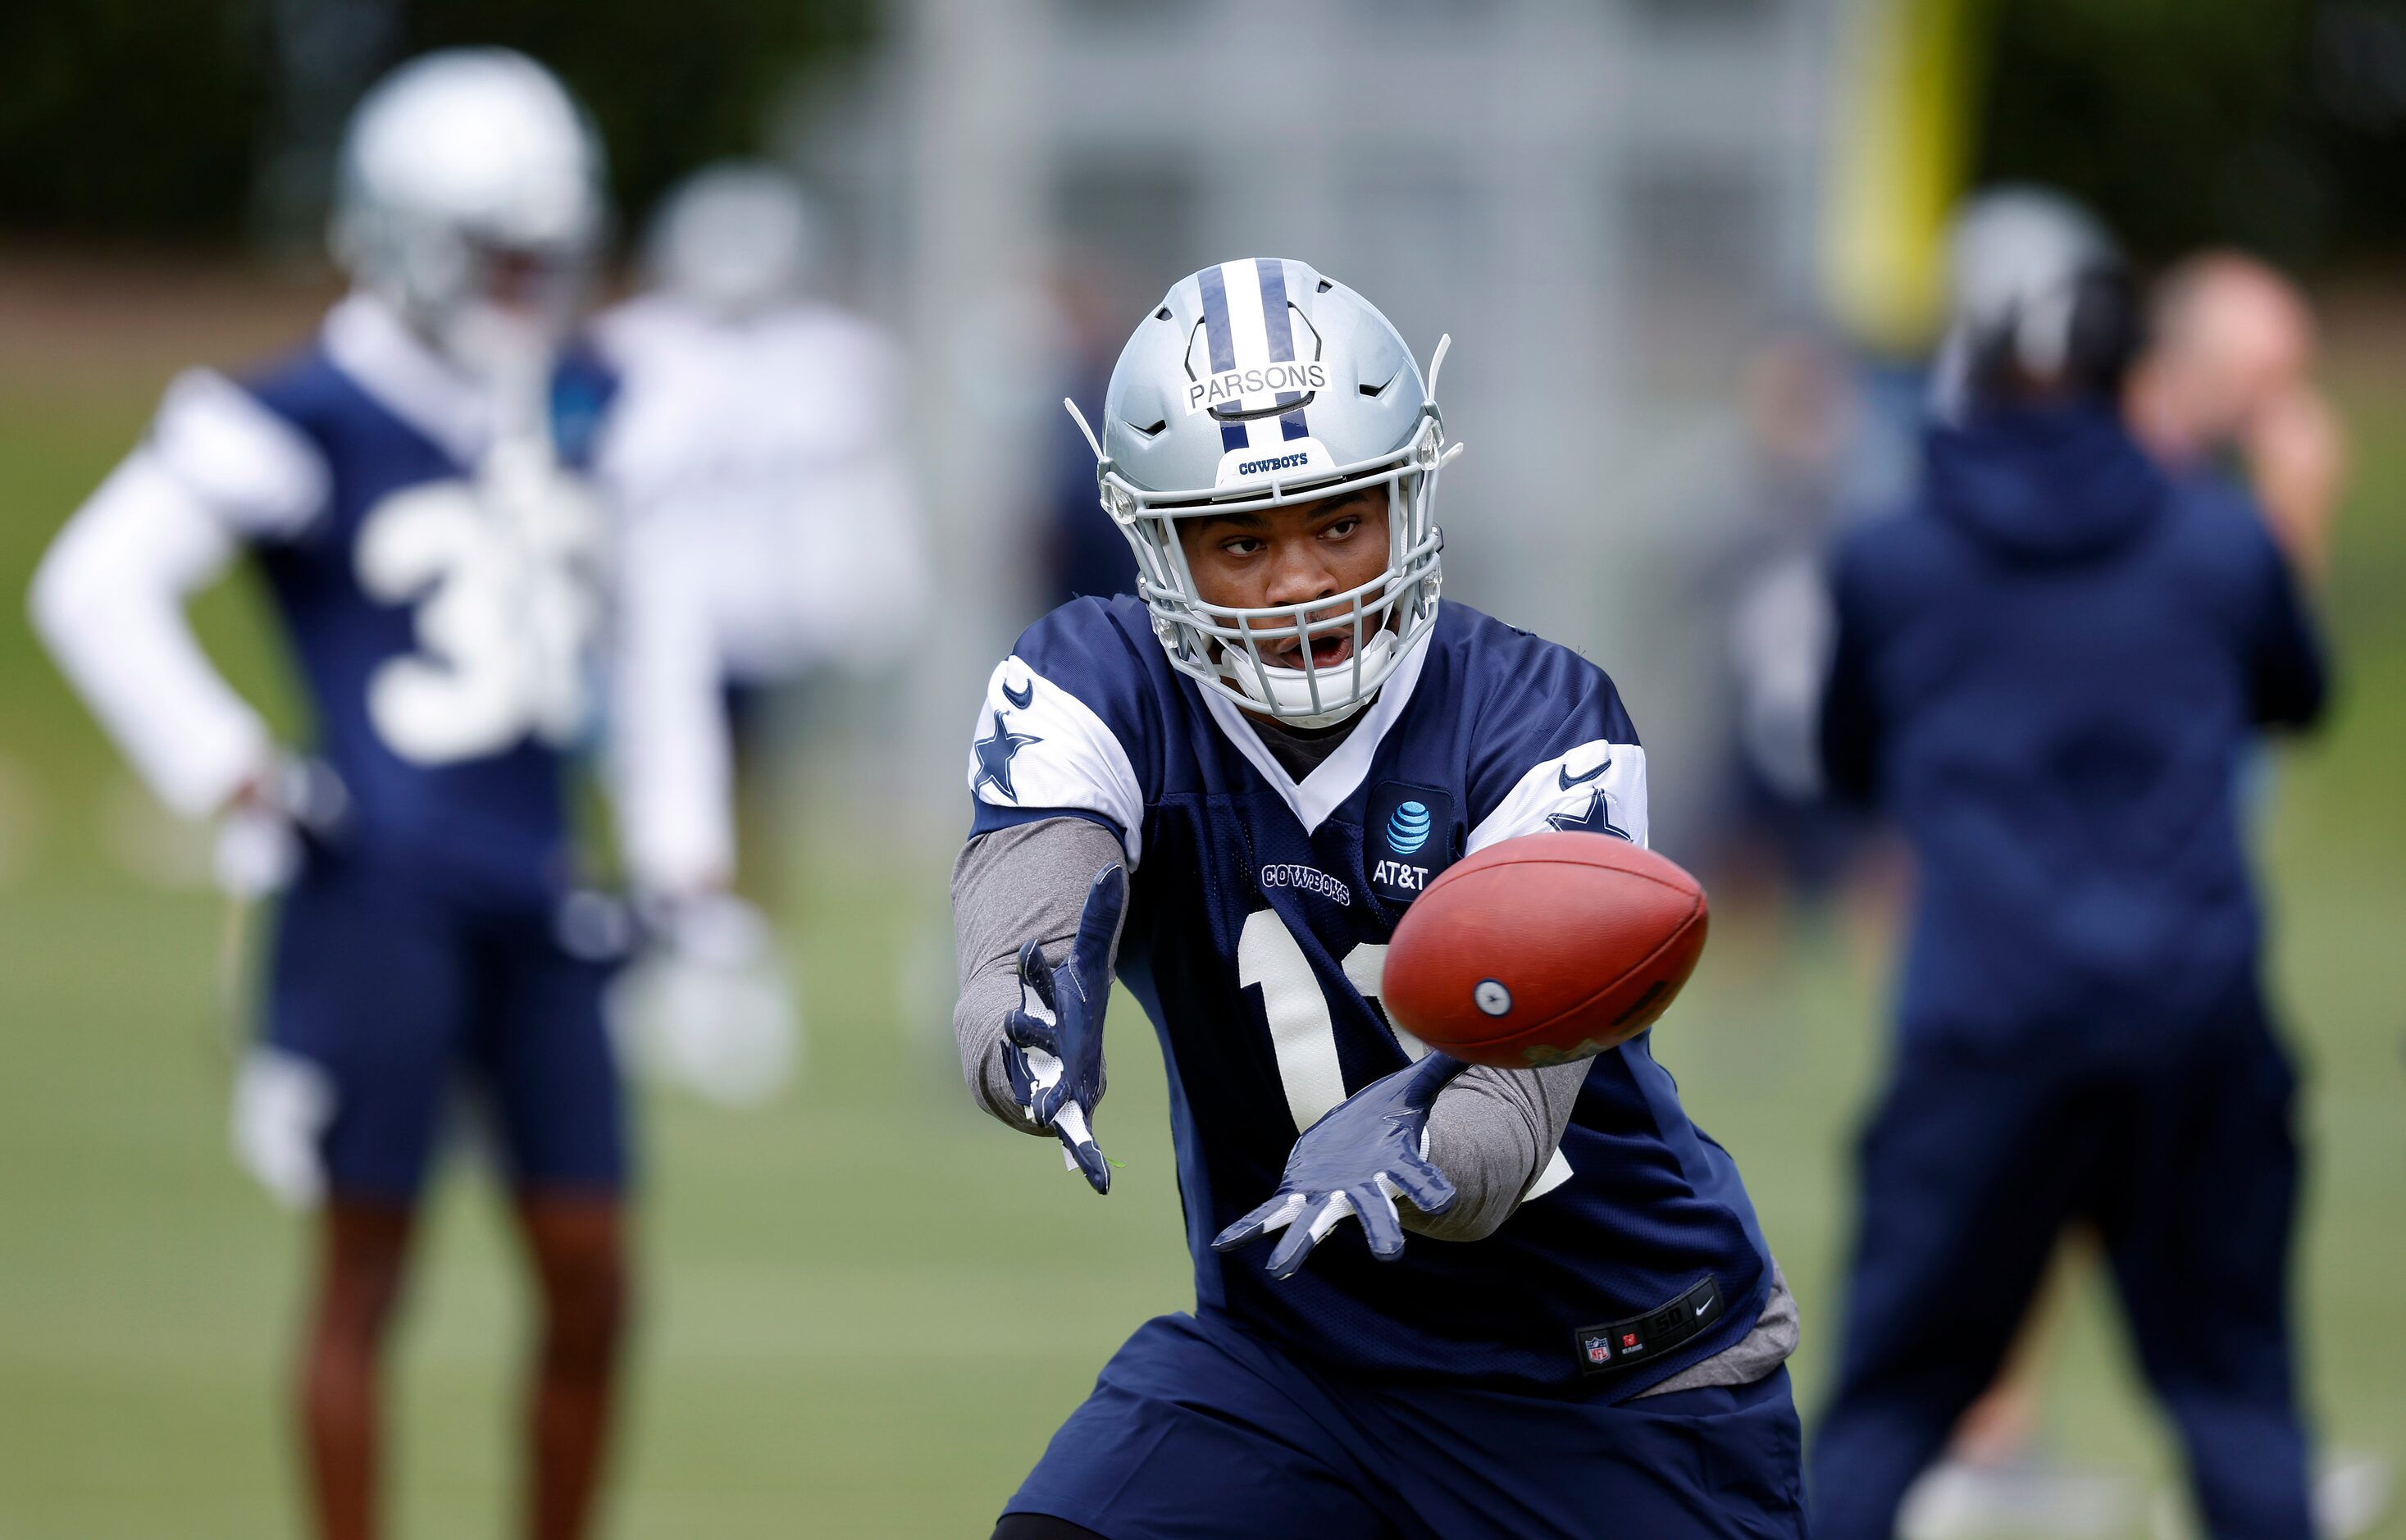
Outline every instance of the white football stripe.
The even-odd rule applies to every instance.
[[[1252,260],[1224,263],[1221,270],[1226,295],[1234,366],[1239,370],[1260,368],[1270,361],[1258,270]],[[1244,408],[1251,409],[1274,403],[1274,395],[1259,394],[1242,397]]]

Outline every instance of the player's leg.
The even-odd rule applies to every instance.
[[[1836,1540],[1889,1540],[1904,1492],[1938,1453],[1964,1410],[1991,1380],[2028,1309],[2066,1219],[2084,1204],[2104,1131],[2055,1065],[2033,1057],[1909,1045],[1901,1053],[1889,1089],[1861,1145],[1858,1227],[1835,1392],[1815,1437],[1810,1474],[1815,1531]]]
[[[299,1385],[303,1436],[313,1493],[317,1533],[327,1540],[363,1540],[375,1533],[380,1441],[380,1365],[382,1347],[398,1297],[412,1228],[413,1210],[409,1206],[338,1197],[328,1202],[321,1217],[318,1291],[303,1349]]]
[[[2093,1230],[2076,1223],[2063,1236],[1997,1378],[1964,1414],[1951,1435],[1948,1459],[1973,1468],[1997,1468],[2025,1459],[2035,1432],[2045,1392],[2048,1364],[2067,1325],[2071,1299],[2097,1268],[2099,1246]]]
[[[2181,1435],[2205,1529],[2215,1536],[2303,1540],[2311,1534],[2307,1439],[2295,1397],[2288,1285],[2298,1179],[2298,1151],[2291,1130],[2294,1074],[2259,1011],[2251,1009],[2213,1044],[2185,1054],[2150,1090],[2125,1182],[2105,1217],[2109,1248],[2142,1365]]]
[[[464,998],[461,959],[446,914],[352,865],[318,854],[280,908],[266,1037],[273,1048],[317,1064],[334,1085],[334,1112],[319,1141],[327,1184],[314,1289],[295,1388],[317,1532],[330,1540],[354,1540],[375,1533],[379,1487],[379,1416],[384,1352],[403,1285],[417,1198],[433,1149]]]
[[[539,1540],[568,1540],[589,1532],[602,1480],[630,1293],[623,1199],[627,1165],[622,1091],[602,1015],[604,968],[563,952],[545,923],[526,919],[494,924],[485,938],[476,1053],[498,1122],[537,1295],[538,1323],[528,1390],[526,1530]]]
[[[1309,1535],[1314,1540],[1434,1540],[1435,1533],[1369,1466],[1378,1454],[1340,1405],[1282,1357],[1224,1322],[1168,1315],[1145,1323],[1105,1366],[1091,1395],[1057,1432],[1033,1472],[1007,1505],[997,1535],[1036,1540],[1042,1532],[1024,1529],[1041,1516],[1077,1528],[1050,1532],[1062,1540],[1088,1531],[1118,1540],[1254,1540],[1272,1534]]]
[[[569,1540],[587,1532],[600,1483],[615,1397],[617,1366],[629,1304],[622,1203],[615,1198],[528,1194],[520,1196],[517,1210],[537,1282],[541,1320],[529,1405],[530,1460],[527,1528],[539,1540]]]

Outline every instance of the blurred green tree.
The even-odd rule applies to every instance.
[[[417,49],[469,42],[509,43],[553,64],[589,104],[608,138],[620,205],[638,215],[677,174],[707,157],[753,149],[782,92],[807,71],[868,43],[888,0],[7,0],[0,6],[0,232],[124,240],[225,243],[260,225],[307,224],[343,109],[375,71]],[[1979,120],[1980,177],[2051,181],[2109,210],[2141,256],[2160,257],[2205,240],[2238,240],[2310,267],[2336,259],[2406,257],[2406,0],[1988,0],[1992,23]]]
[[[248,202],[261,124],[274,99],[273,62],[261,41],[249,0],[10,0],[0,7],[0,228],[113,238],[222,237],[237,228]]]
[[[2205,242],[2238,242],[2300,267],[2406,255],[2406,0],[1999,0],[1992,7],[1985,96],[1979,110],[1980,180],[2035,180],[2058,186],[2105,212],[2138,256],[2159,261]]]
[[[321,198],[333,138],[350,101],[380,69],[420,49],[490,42],[519,48],[557,68],[591,108],[607,140],[620,205],[639,213],[677,175],[705,158],[757,149],[780,95],[809,69],[869,41],[879,8],[874,0],[8,0],[0,6],[0,233],[131,241],[221,244],[240,237],[262,212],[272,225],[307,212]]]
[[[873,0],[409,0],[405,25],[409,50],[472,43],[497,43],[520,49],[557,69],[592,111],[607,139],[620,207],[639,217],[669,184],[704,160],[761,149],[769,114],[803,72],[870,42],[879,8]]]

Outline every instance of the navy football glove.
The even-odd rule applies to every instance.
[[[1069,955],[1058,968],[1047,967],[1037,940],[1025,942],[1018,958],[1024,1000],[1006,1021],[1005,1065],[1015,1098],[1030,1122],[1055,1133],[1071,1161],[1098,1194],[1109,1192],[1111,1166],[1094,1139],[1090,1123],[1103,1085],[1102,1042],[1112,950],[1128,894],[1125,869],[1114,864],[1098,872],[1090,888]]]
[[[1284,1281],[1299,1271],[1314,1247],[1348,1215],[1359,1216],[1373,1255],[1383,1262],[1400,1257],[1406,1239],[1393,1199],[1400,1194],[1424,1214],[1439,1214],[1453,1205],[1457,1193],[1448,1179],[1424,1157],[1427,1115],[1439,1091],[1468,1066],[1445,1054],[1433,1053],[1415,1065],[1376,1081],[1324,1115],[1299,1138],[1289,1154],[1278,1194],[1221,1233],[1212,1243],[1216,1251],[1230,1252],[1271,1230],[1288,1228],[1267,1263],[1272,1276]]]

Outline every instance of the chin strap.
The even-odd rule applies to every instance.
[[[1309,731],[1334,726],[1361,712],[1377,694],[1377,685],[1361,698],[1335,709],[1318,713],[1292,713],[1278,698],[1281,685],[1288,686],[1300,704],[1308,707],[1311,695],[1305,671],[1262,664],[1258,671],[1224,654],[1217,664],[1222,674],[1276,722],[1285,727]],[[1364,646],[1363,662],[1365,671],[1388,665],[1396,647],[1394,632],[1381,629]],[[1350,661],[1329,671],[1340,677],[1352,674]]]
[[[1375,690],[1372,695],[1337,711],[1307,716],[1282,716],[1272,714],[1268,719],[1282,728],[1309,732],[1334,727],[1359,713],[1375,697]]]

